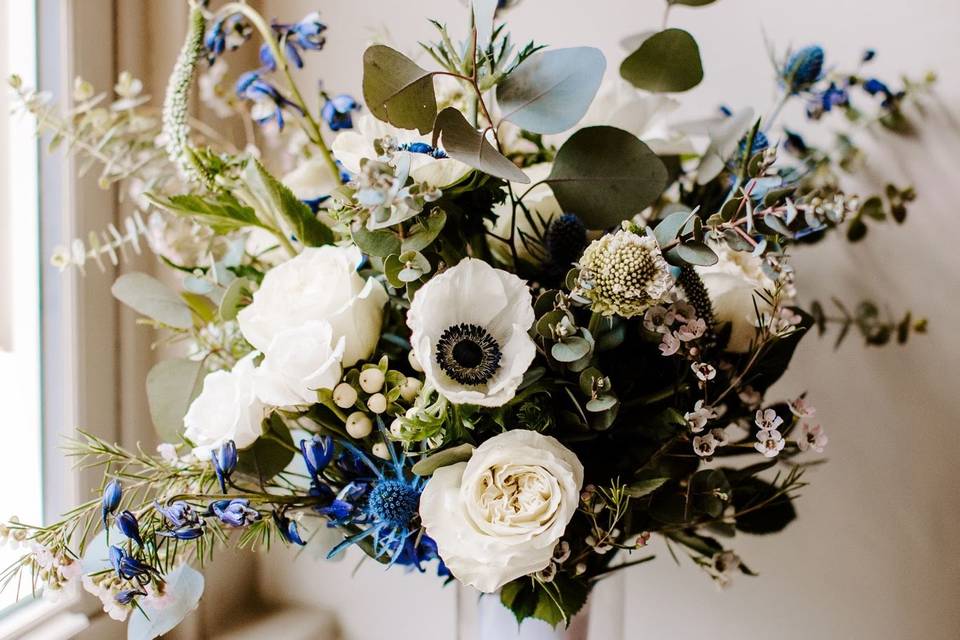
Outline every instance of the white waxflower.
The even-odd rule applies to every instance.
[[[260,356],[256,351],[241,359],[230,371],[216,371],[208,374],[204,379],[201,393],[191,404],[184,418],[185,437],[195,444],[193,453],[199,460],[209,460],[210,452],[232,439],[238,448],[250,447],[262,433],[262,424],[267,409],[254,392],[254,358]]]
[[[494,436],[479,446],[469,461],[442,467],[435,472],[421,495],[419,512],[428,535],[436,541],[441,558],[457,579],[484,592],[494,592],[511,580],[543,570],[552,563],[557,544],[578,507],[584,467],[574,454],[554,438],[531,431],[516,429]]]
[[[697,433],[702,432],[709,421],[718,417],[717,411],[712,406],[704,406],[703,399],[696,401],[693,411],[683,414],[685,419],[692,432]]]
[[[646,310],[655,305],[670,291],[674,282],[666,262],[655,239],[626,230],[620,230],[592,242],[584,252],[579,262],[580,270],[579,283],[576,293],[591,301],[593,310],[604,315],[618,315],[628,318],[643,314]]]
[[[535,319],[531,294],[525,282],[513,274],[494,268],[482,260],[466,258],[457,265],[432,278],[414,296],[407,319],[410,328],[413,353],[422,367],[426,381],[452,403],[499,407],[513,398],[525,372],[535,357],[536,347],[528,332]]]
[[[804,422],[801,427],[801,434],[797,441],[800,451],[812,450],[818,453],[823,453],[825,447],[828,443],[828,438],[819,424],[812,426]]]
[[[675,155],[693,153],[697,150],[688,137],[669,126],[668,116],[680,106],[680,102],[665,95],[648,93],[637,89],[627,82],[619,78],[613,81],[604,82],[584,117],[579,121],[575,128],[563,133],[543,136],[544,144],[560,147],[574,131],[584,127],[602,125],[617,127],[635,135],[659,155]]]
[[[770,431],[777,430],[782,423],[783,425],[783,419],[779,417],[776,411],[770,407],[764,410],[757,410],[755,414],[755,423],[761,431]]]
[[[774,281],[762,271],[762,259],[749,253],[734,251],[724,242],[712,246],[719,258],[717,264],[707,267],[695,267],[710,296],[715,319],[719,322],[730,323],[731,329],[729,340],[726,346],[727,351],[741,353],[748,351],[757,333],[757,317],[754,301],[761,313],[769,314],[770,306],[754,292],[774,288]]]
[[[342,365],[348,367],[371,355],[379,339],[384,307],[389,297],[382,284],[372,278],[365,280],[355,271],[361,259],[360,251],[355,247],[326,246],[305,248],[300,254],[268,271],[260,287],[254,294],[252,303],[239,312],[238,319],[241,331],[248,342],[261,351],[268,351],[274,338],[283,331],[299,327],[311,321],[328,322],[332,328],[334,340],[345,339]]]
[[[756,436],[759,441],[754,444],[754,448],[768,458],[776,457],[784,448],[786,443],[779,431],[775,430],[760,430]]]
[[[698,456],[704,457],[708,457],[712,456],[718,446],[718,442],[712,433],[708,433],[702,436],[694,436],[693,441],[693,449]]]
[[[340,380],[342,369],[341,364],[345,343],[345,336],[334,337],[332,327],[329,322],[312,321],[276,333],[264,353],[264,358],[255,372],[255,386],[258,397],[266,404],[279,407],[309,405],[317,402],[317,389],[333,389]]]
[[[398,129],[367,114],[363,114],[354,118],[354,129],[340,131],[330,147],[333,154],[350,173],[359,174],[361,170],[360,161],[365,158],[375,160],[378,156],[374,144],[376,139],[393,138],[399,146],[399,151],[406,151],[410,148],[434,151],[428,137],[419,135],[416,131]],[[415,151],[408,151],[411,164],[410,174],[416,182],[428,184],[441,189],[458,182],[472,170],[469,166],[461,162],[440,154]]]

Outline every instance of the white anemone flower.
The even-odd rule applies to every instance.
[[[416,131],[398,129],[367,114],[354,118],[354,129],[341,131],[334,140],[331,146],[331,151],[347,170],[354,174],[360,173],[360,161],[365,158],[375,160],[378,156],[374,146],[374,140],[392,137],[411,160],[410,174],[416,182],[442,189],[458,182],[473,170],[466,164],[440,154],[423,152],[406,151],[408,146],[417,145],[424,149],[428,148],[433,151],[429,138],[419,135]]]
[[[535,318],[531,294],[525,282],[513,274],[494,268],[482,260],[466,258],[457,265],[434,277],[416,293],[406,321],[412,331],[411,342],[414,355],[422,367],[426,379],[440,394],[453,403],[499,407],[513,398],[525,372],[535,357],[535,344],[528,334]]]

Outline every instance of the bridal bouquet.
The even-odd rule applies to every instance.
[[[151,108],[138,80],[122,73],[112,98],[78,79],[72,108],[64,112],[12,77],[19,104],[53,140],[102,168],[102,184],[121,183],[134,211],[123,226],[76,240],[53,258],[64,269],[117,263],[144,238],[167,269],[163,281],[145,273],[123,273],[112,294],[142,315],[168,353],[145,380],[151,412],[162,443],[155,452],[122,448],[81,431],[67,452],[104,473],[100,494],[46,527],[11,521],[0,532],[26,553],[3,577],[32,574],[34,587],[53,592],[78,578],[115,619],[130,617],[131,639],[164,634],[196,606],[204,587],[199,568],[222,546],[318,545],[330,557],[355,544],[372,559],[496,593],[517,618],[569,624],[599,578],[653,558],[643,550],[655,535],[721,585],[752,570],[729,547],[736,533],[775,534],[795,519],[794,498],[828,439],[802,389],[784,398],[767,397],[805,334],[856,330],[869,346],[902,341],[925,328],[922,319],[892,316],[873,302],[819,304],[800,295],[790,257],[836,232],[855,242],[884,219],[903,224],[912,189],[890,184],[879,195],[850,193],[845,185],[867,162],[856,138],[864,130],[910,131],[905,107],[933,83],[932,76],[895,88],[869,74],[870,49],[849,70],[830,64],[819,46],[770,52],[777,96],[766,115],[737,104],[683,123],[671,117],[679,94],[702,82],[699,48],[690,33],[673,27],[631,38],[617,78],[605,84],[606,59],[598,49],[515,45],[502,22],[503,2],[476,0],[460,43],[438,22],[436,42],[422,43],[418,61],[381,43],[363,53],[363,101],[313,85],[307,101],[292,72],[324,46],[327,28],[314,13],[297,22],[268,22],[244,3],[192,6],[188,33],[160,111]],[[216,123],[195,121],[188,108],[195,84],[212,113],[247,124],[247,141],[224,140]],[[260,67],[230,76],[229,51],[259,44]],[[777,116],[787,103],[803,103],[807,118],[786,127]],[[699,0],[668,0],[667,9],[710,4]],[[828,121],[831,130],[803,134]]]

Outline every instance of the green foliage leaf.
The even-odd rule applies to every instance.
[[[736,528],[741,531],[753,534],[766,534],[779,532],[796,518],[796,512],[789,498],[781,496],[760,508],[748,511],[736,517]],[[777,491],[775,487],[757,477],[751,477],[736,486],[733,491],[733,504],[738,513],[770,499]]]
[[[320,246],[333,243],[333,233],[326,225],[322,223],[306,204],[296,197],[290,189],[270,174],[256,158],[252,158],[248,161],[244,174],[245,183],[256,198],[256,203],[247,203],[266,210],[268,219],[283,220],[287,223],[295,236],[304,246]]]
[[[436,453],[420,460],[412,468],[412,472],[419,476],[427,476],[432,475],[435,471],[441,467],[447,466],[469,460],[475,448],[472,444],[466,443]]]
[[[294,445],[290,432],[279,415],[274,412],[264,421],[264,432],[253,445],[239,451],[237,470],[242,473],[251,477],[258,481],[266,481],[272,478],[285,469],[294,456]]]
[[[573,127],[585,114],[598,90],[606,67],[606,62],[601,50],[590,47],[576,47],[540,51],[527,58],[497,86],[497,100],[503,119],[514,123],[522,129],[535,133],[544,134],[559,133]]]
[[[253,208],[243,205],[232,195],[226,192],[205,196],[191,195],[177,195],[166,197],[151,193],[146,194],[147,199],[156,206],[173,214],[189,217],[219,233],[225,233],[248,226],[265,227],[257,217]]]
[[[784,337],[775,339],[753,368],[748,379],[749,384],[758,391],[763,392],[779,379],[786,371],[795,350],[800,341],[814,322],[813,317],[803,310],[797,307],[789,308],[800,316],[801,320],[796,330],[792,333]]]
[[[546,180],[553,191],[564,211],[576,212],[590,229],[597,229],[611,227],[641,211],[656,200],[666,187],[668,175],[664,164],[643,142],[628,132],[609,126],[586,127],[573,134],[558,151],[551,171]]]
[[[433,208],[429,214],[420,217],[416,223],[410,227],[406,236],[402,241],[401,249],[403,252],[410,251],[423,251],[434,241],[443,229],[447,219],[446,213],[441,208]]]
[[[541,583],[525,577],[509,583],[501,589],[501,603],[511,610],[519,623],[530,617],[542,620],[553,626],[561,624],[569,625],[570,621],[583,608],[590,590],[583,581],[572,579],[560,573],[551,583]]]
[[[152,420],[159,438],[164,442],[177,442],[183,430],[183,419],[190,405],[200,392],[204,376],[202,362],[181,358],[160,361],[151,368],[146,378],[147,399]]]
[[[422,133],[430,132],[437,114],[436,97],[431,72],[424,70],[402,53],[383,45],[374,45],[365,50],[363,58],[363,93],[365,103],[375,117],[402,129],[417,129]]]
[[[437,146],[439,140],[444,151],[451,157],[489,175],[511,181],[525,184],[530,182],[530,178],[512,162],[493,147],[480,132],[475,129],[457,109],[449,106],[440,112],[435,121],[433,135],[433,145]]]
[[[185,301],[158,279],[142,272],[134,272],[119,276],[111,288],[111,292],[119,301],[143,315],[167,326],[180,329],[188,329],[193,326],[193,315]]]
[[[397,234],[385,229],[371,231],[361,224],[352,228],[351,233],[354,243],[365,253],[369,255],[384,258],[394,254],[399,254],[401,250],[401,242]]]
[[[640,47],[625,59],[621,65],[620,72],[622,77],[638,88],[653,92],[680,92],[689,90],[699,84],[703,77],[703,72],[698,45],[693,37],[684,30],[671,28],[652,35],[643,42]]]
[[[670,478],[659,477],[641,480],[632,483],[626,487],[626,493],[632,498],[640,498],[650,494],[657,489],[670,480]]]
[[[151,640],[169,632],[197,607],[204,590],[204,576],[185,563],[171,571],[165,576],[167,600],[161,608],[151,607],[147,601],[140,603],[140,608],[131,612],[127,635],[127,640]]]
[[[586,339],[578,336],[574,336],[565,339],[552,345],[551,350],[551,356],[560,362],[568,363],[573,362],[587,355],[590,351],[591,345]]]
[[[718,262],[718,256],[708,245],[703,242],[693,241],[681,244],[674,248],[670,253],[674,253],[683,263],[700,266],[712,266]]]

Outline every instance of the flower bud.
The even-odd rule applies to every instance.
[[[354,438],[359,439],[366,437],[372,432],[373,425],[369,417],[363,412],[357,411],[349,415],[346,422],[346,429],[349,435]]]
[[[352,408],[356,403],[358,395],[354,387],[347,383],[344,382],[337,385],[333,391],[333,400],[337,407],[345,409]]]
[[[383,387],[385,379],[384,373],[378,368],[369,368],[362,371],[359,376],[359,383],[361,388],[367,393],[371,394],[378,393]]]

